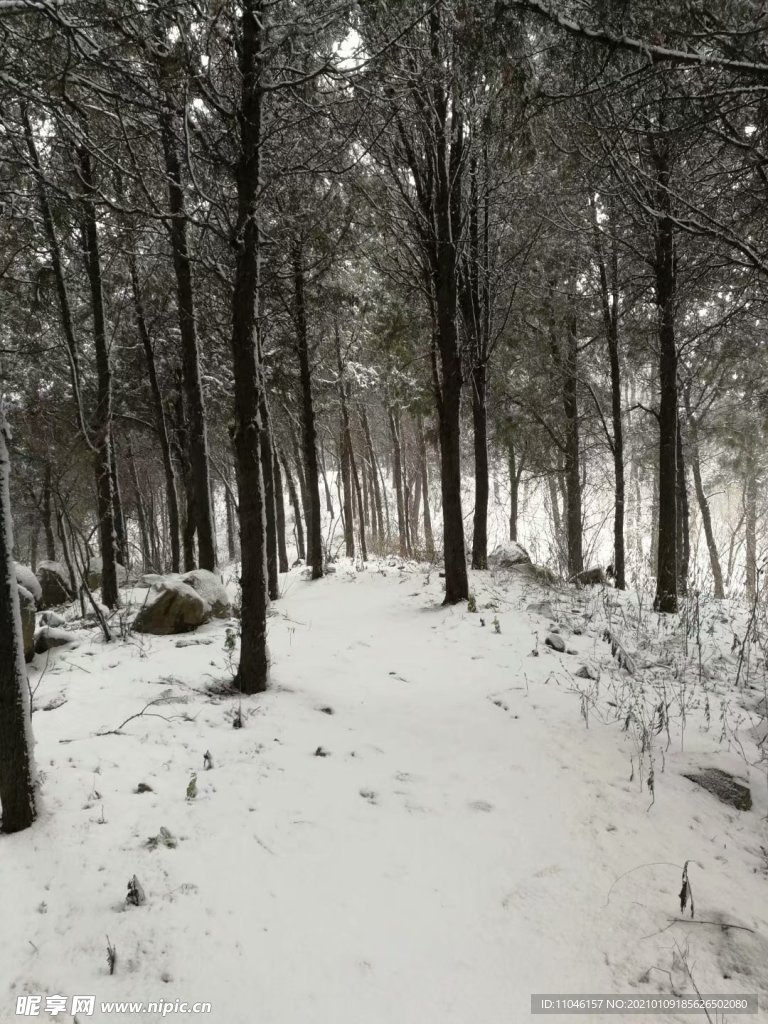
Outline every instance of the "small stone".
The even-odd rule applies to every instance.
[[[545,645],[560,653],[564,653],[566,649],[565,642],[562,637],[556,634],[550,633],[545,640]]]
[[[597,681],[599,678],[599,672],[595,666],[590,663],[585,663],[575,673],[576,677]]]

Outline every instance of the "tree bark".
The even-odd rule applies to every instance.
[[[198,566],[213,571],[216,562],[215,537],[210,496],[209,463],[206,419],[199,360],[199,350],[192,269],[188,243],[188,222],[175,129],[175,116],[169,98],[160,121],[168,189],[169,211],[168,226],[176,280],[177,308],[181,345],[184,390],[188,423],[187,435],[191,500],[188,512],[194,523],[198,541]]]
[[[399,553],[402,558],[407,556],[407,543],[405,513],[402,468],[402,455],[399,431],[399,416],[393,407],[389,407],[388,415],[393,456],[393,479],[396,495],[399,542]]]
[[[42,509],[42,515],[46,546],[46,558],[50,561],[56,561],[56,552],[55,537],[53,527],[52,500],[52,466],[50,460],[46,458],[44,474]]]
[[[306,309],[303,243],[300,236],[295,236],[292,248],[293,281],[294,285],[294,318],[299,371],[302,417],[302,451],[306,492],[304,507],[307,523],[307,556],[313,580],[323,578],[323,556],[316,425],[312,386]]]
[[[304,526],[301,507],[295,484],[292,476],[289,462],[285,453],[281,453],[281,458],[289,496],[289,500],[293,508],[297,550],[297,557],[302,561],[306,561],[306,552]]]
[[[669,191],[670,165],[665,143],[654,145],[653,154],[656,176],[656,203],[661,215],[656,221],[654,270],[656,286],[656,302],[658,310],[659,370],[660,399],[659,412],[658,529],[658,554],[657,581],[654,609],[661,612],[674,613],[677,609],[677,414],[678,403],[677,382],[677,353],[675,333],[676,278],[675,240]]]
[[[748,602],[754,601],[757,593],[757,539],[756,535],[757,517],[757,477],[755,453],[752,444],[749,440],[745,462],[745,499],[744,504],[745,514],[746,568],[746,595]]]
[[[25,665],[18,588],[13,567],[13,541],[10,499],[10,462],[8,450],[9,433],[2,409],[0,409],[0,806],[2,810],[2,831],[6,833],[21,831],[31,826],[36,817],[30,700]]]
[[[131,280],[136,324],[139,337],[143,348],[152,398],[153,410],[164,470],[166,498],[168,513],[168,531],[170,535],[171,563],[171,571],[177,574],[180,570],[181,556],[179,536],[180,532],[180,523],[178,497],[170,442],[162,394],[157,374],[154,351],[147,323],[136,264],[135,255],[131,249],[128,256],[128,267]]]
[[[714,597],[720,601],[725,598],[722,570],[713,528],[710,506],[704,489],[701,472],[698,427],[697,419],[691,412],[690,403],[686,393],[684,397],[687,416],[689,445],[689,460],[693,477],[696,496],[706,540],[714,586]]]
[[[95,408],[92,421],[100,548],[102,568],[101,601],[110,609],[120,605],[116,569],[116,528],[114,514],[113,472],[112,459],[112,395],[111,372],[108,347],[96,210],[93,198],[94,187],[90,153],[86,146],[79,146],[78,150],[79,170],[84,189],[81,199],[83,213],[81,231],[90,291],[97,384]]]
[[[273,471],[277,528],[278,560],[278,568],[280,573],[288,573],[289,567],[286,544],[286,522],[282,474],[277,449],[273,446]]]
[[[262,102],[260,53],[262,47],[263,15],[261,0],[243,0],[239,29],[240,99],[239,117],[240,151],[235,171],[237,194],[237,215],[235,274],[232,302],[232,344],[235,398],[234,444],[237,464],[242,567],[241,571],[242,603],[240,660],[236,682],[242,693],[264,692],[268,682],[266,528],[260,442],[259,404],[262,385],[256,337],[260,283],[259,261],[260,237],[258,214],[261,162]]]
[[[678,595],[687,595],[687,586],[690,556],[689,506],[685,474],[685,466],[680,423],[678,416],[676,445],[677,467],[677,497],[676,506],[678,530],[677,542],[678,562],[677,574],[678,578]]]

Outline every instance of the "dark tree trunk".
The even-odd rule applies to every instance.
[[[83,214],[81,232],[90,290],[97,383],[96,404],[92,421],[100,548],[102,563],[101,600],[109,608],[116,608],[119,603],[116,569],[116,529],[114,515],[113,472],[111,453],[112,407],[111,371],[108,348],[96,211],[92,196],[94,188],[90,154],[86,146],[80,146],[78,150],[80,176],[85,190],[81,198]]]
[[[13,568],[13,541],[10,499],[10,462],[8,450],[8,428],[0,408],[0,806],[2,810],[2,831],[6,833],[21,831],[31,826],[36,817],[34,782],[34,768],[31,745],[30,700],[25,664],[18,589]]]
[[[190,499],[187,513],[193,520],[198,540],[198,557],[200,567],[213,571],[216,562],[215,539],[210,494],[207,430],[200,369],[192,267],[188,243],[188,222],[175,129],[175,115],[169,100],[161,122],[170,215],[168,225],[176,280],[177,308],[181,345],[184,390],[188,425],[187,439],[189,463]]]
[[[393,479],[396,495],[399,542],[399,555],[404,558],[408,553],[402,468],[402,455],[399,426],[399,413],[391,406],[388,415],[393,456]]]
[[[696,417],[692,414],[688,397],[686,393],[685,399],[688,427],[689,449],[689,460],[694,482],[694,487],[701,517],[707,545],[714,586],[714,595],[716,599],[725,599],[722,570],[713,528],[710,506],[704,490],[701,472],[698,430],[698,423]]]
[[[369,421],[365,408],[361,405],[359,409],[360,420],[363,430],[368,457],[370,472],[370,484],[372,492],[376,525],[376,534],[379,551],[382,551],[385,540],[385,528],[382,504],[382,498],[379,480],[379,469],[373,444]]]
[[[294,294],[294,317],[301,397],[302,421],[302,450],[306,495],[302,495],[307,524],[307,556],[313,580],[323,578],[323,555],[316,424],[312,387],[305,293],[305,279],[303,245],[299,235],[294,240],[292,251]]]
[[[137,470],[134,457],[130,435],[128,435],[126,443],[127,458],[131,480],[133,487],[137,519],[139,527],[143,570],[147,571],[151,563],[151,548],[148,528]]]
[[[118,559],[121,565],[128,569],[129,561],[128,541],[117,460],[117,453],[113,429],[110,433],[110,449],[112,480],[113,512],[115,526],[116,544]]]
[[[487,558],[488,534],[487,527],[489,492],[488,445],[487,430],[487,365],[482,361],[473,368],[471,380],[474,436],[475,502],[473,522],[472,568],[478,570],[487,569]]]
[[[353,558],[355,553],[354,544],[353,509],[351,478],[350,455],[345,434],[342,427],[339,438],[339,475],[336,482],[340,487],[340,501],[342,512],[342,519],[345,547],[345,554],[347,558]]]
[[[677,494],[676,506],[678,535],[676,539],[676,544],[678,555],[678,594],[687,596],[687,585],[689,568],[690,552],[689,519],[689,506],[685,475],[685,467],[680,424],[678,417],[676,443],[677,467]]]
[[[277,528],[278,560],[279,573],[288,573],[289,567],[286,544],[286,522],[282,474],[277,449],[273,447],[273,472]]]
[[[225,504],[227,535],[228,557],[230,562],[235,562],[237,560],[238,544],[235,503],[231,491],[231,483],[229,470],[227,470],[228,484],[225,488]]]
[[[297,557],[302,561],[306,561],[306,555],[305,538],[301,507],[299,503],[299,499],[294,481],[292,476],[288,459],[286,455],[282,452],[281,456],[290,502],[293,508],[297,550]]]
[[[758,578],[757,566],[757,475],[755,454],[752,442],[748,439],[745,466],[745,498],[744,502],[745,516],[746,566],[746,595],[749,602],[754,601],[757,593]]]
[[[625,523],[625,478],[621,380],[619,348],[619,306],[621,294],[619,284],[617,243],[614,237],[611,252],[611,277],[610,284],[604,255],[595,202],[590,200],[596,252],[600,277],[602,310],[609,357],[611,384],[612,436],[610,441],[614,467],[615,508],[614,513],[614,575],[616,589],[626,590]]]
[[[425,544],[425,555],[428,561],[433,561],[435,553],[435,548],[429,498],[429,478],[427,450],[422,421],[420,415],[417,419],[417,436],[419,448],[420,478],[420,484],[422,493],[423,517]]]
[[[261,425],[259,411],[262,384],[256,338],[260,282],[259,264],[260,238],[258,215],[261,160],[262,101],[260,56],[262,45],[263,12],[260,0],[243,0],[238,43],[240,69],[239,156],[235,171],[237,194],[237,229],[232,236],[237,240],[232,308],[232,344],[235,400],[234,444],[237,464],[242,569],[241,573],[242,601],[240,661],[236,681],[242,693],[264,692],[268,683],[267,613],[266,520],[260,446]]]
[[[76,594],[79,587],[79,575],[76,573],[69,546],[67,539],[63,511],[57,507],[56,514],[57,530],[60,542],[63,560],[68,572],[72,595]]]
[[[45,464],[42,503],[42,515],[46,546],[46,558],[50,561],[56,561],[56,549],[53,525],[52,500],[52,467],[50,461],[46,460]]]
[[[266,521],[266,547],[268,586],[268,595],[271,600],[277,600],[279,596],[279,579],[276,500],[273,460],[272,456],[273,448],[269,410],[263,386],[260,391],[259,408],[260,428],[260,454],[262,465],[262,472]]]
[[[131,279],[136,323],[139,336],[144,351],[157,433],[163,464],[168,515],[168,531],[170,535],[171,563],[171,571],[177,574],[180,570],[181,556],[179,537],[180,533],[180,523],[178,499],[171,447],[168,431],[162,394],[157,374],[154,352],[147,324],[136,265],[135,256],[131,250],[128,257],[128,266]]]
[[[664,142],[655,147],[653,153],[656,175],[656,205],[662,215],[656,222],[655,254],[654,265],[658,313],[659,367],[660,400],[659,407],[658,536],[657,584],[654,607],[657,611],[672,613],[677,612],[677,561],[677,411],[678,407],[677,378],[677,352],[675,334],[676,279],[674,226],[671,216],[671,201],[669,193],[670,166]]]
[[[508,457],[510,488],[510,506],[509,535],[511,541],[517,542],[518,536],[519,494],[519,489],[522,470],[522,462],[518,465],[513,442],[508,443]]]

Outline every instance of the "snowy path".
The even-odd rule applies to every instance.
[[[650,813],[648,793],[629,781],[629,751],[617,725],[583,724],[572,673],[580,660],[542,647],[547,620],[524,610],[535,595],[513,587],[490,612],[440,608],[439,579],[388,571],[345,574],[314,586],[291,574],[272,626],[273,690],[244,702],[245,729],[231,728],[232,699],[203,699],[204,673],[223,678],[222,625],[205,628],[212,645],[177,649],[172,638],[107,651],[97,643],[57,657],[41,686],[38,701],[63,692],[69,703],[35,718],[47,813],[31,834],[1,840],[2,877],[13,907],[0,921],[0,942],[12,990],[0,1006],[0,1022],[12,1021],[17,994],[94,993],[100,999],[211,1001],[213,1024],[491,1024],[529,1020],[531,992],[669,992],[670,982],[690,992],[682,950],[702,992],[750,992],[768,988],[768,908],[758,835],[765,793],[749,815],[728,811],[668,770]],[[737,922],[754,932],[673,925],[681,864],[691,857],[706,867],[694,881],[699,918]],[[165,691],[190,701],[160,710],[192,719],[135,719],[120,736],[98,736]],[[147,893],[146,907],[123,909],[125,883],[135,872]],[[601,657],[598,640],[589,630],[568,640],[580,653]],[[163,825],[179,840],[176,849],[144,847]],[[107,933],[118,951],[118,973],[107,977],[103,962]],[[157,1013],[98,1015],[89,1019],[155,1022]],[[191,772],[198,771],[196,800],[184,800]],[[204,751],[213,753],[214,771],[201,771]],[[139,781],[153,791],[136,795]]]

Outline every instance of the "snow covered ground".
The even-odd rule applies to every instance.
[[[242,700],[243,728],[232,728],[240,700],[219,691],[230,678],[223,621],[186,636],[207,642],[177,648],[178,637],[135,636],[104,646],[96,630],[81,633],[80,645],[38,656],[32,675],[37,762],[43,774],[40,821],[28,832],[0,838],[0,1023],[15,1021],[18,996],[48,997],[72,998],[95,995],[95,1010],[77,1021],[187,1019],[227,1024],[513,1024],[530,1019],[531,993],[759,993],[768,1008],[768,785],[759,760],[760,718],[752,709],[765,689],[762,665],[729,650],[732,633],[745,629],[742,611],[722,606],[704,612],[688,631],[660,623],[637,599],[602,589],[547,588],[526,575],[472,574],[478,612],[442,607],[438,572],[393,561],[358,572],[345,563],[319,584],[288,573],[271,622],[272,690]],[[754,805],[748,812],[731,809],[681,775],[705,763],[749,779]],[[209,1014],[144,1011],[102,1012],[101,1001],[210,1002]],[[681,873],[686,860],[696,906],[693,920],[680,912]],[[636,671],[630,676],[602,639],[607,626]],[[126,884],[135,874],[147,897],[142,906],[126,905]],[[570,654],[544,645],[554,621]],[[146,844],[164,828],[177,844]],[[113,975],[107,966],[107,936],[118,957]],[[758,1017],[711,1016],[711,1020],[768,1020],[765,1008]],[[671,1013],[641,1020],[707,1020]],[[586,663],[599,682],[575,675]],[[736,671],[749,686],[733,690]],[[613,1020],[594,1012],[578,1020]]]

